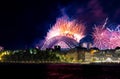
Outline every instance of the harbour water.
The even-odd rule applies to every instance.
[[[0,66],[0,72],[4,75],[10,75],[9,78],[11,78],[16,77],[14,78],[19,78],[23,79],[25,77],[30,77],[34,79],[120,79],[120,64],[109,64],[111,63],[103,64],[66,64],[60,63],[52,64],[48,63],[50,64],[27,64],[19,63],[21,64],[17,63],[18,64],[14,63],[1,63]]]

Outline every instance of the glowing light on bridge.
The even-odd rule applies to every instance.
[[[52,48],[56,45],[62,46],[60,47],[63,48],[72,48],[76,47],[79,43],[80,40],[85,37],[85,28],[84,24],[80,23],[78,23],[74,20],[68,20],[68,17],[61,17],[63,18],[58,18],[55,24],[55,25],[52,26],[52,27],[47,34],[46,39],[45,37],[45,41],[42,47],[40,48],[43,49],[43,50],[47,48]]]

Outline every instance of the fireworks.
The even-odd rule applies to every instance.
[[[62,47],[60,48],[72,48],[76,47],[79,43],[80,40],[84,37],[85,37],[85,26],[82,24],[76,23],[76,21],[74,20],[70,21],[66,18],[68,17],[61,17],[63,18],[58,18],[55,25],[53,25],[53,26],[49,31],[47,34],[46,39],[45,37],[45,41],[42,47],[40,48],[44,50],[44,49],[48,48],[52,48],[55,46],[53,45],[58,45]]]
[[[83,24],[76,23],[76,21],[75,20],[71,20],[72,21],[68,20],[66,17],[58,18],[56,22],[55,25],[53,25],[53,27],[49,31],[47,34],[46,38],[45,38],[45,42],[42,48],[45,48],[45,47],[51,47],[55,45],[59,45],[62,46],[63,48],[69,47],[69,44],[71,45],[74,44],[73,48],[78,43],[79,43],[81,39],[85,37],[85,30],[86,29],[85,26]],[[115,49],[116,47],[120,47],[120,25],[117,26],[116,29],[112,30],[107,27],[106,27],[106,24],[107,24],[107,19],[105,20],[105,23],[103,24],[104,25],[98,26],[94,28],[93,37],[95,39],[93,41],[94,41],[93,47],[96,47],[102,50],[105,50],[105,49]],[[72,41],[69,41],[69,44],[68,44],[68,42],[64,40],[72,40]],[[50,39],[56,39],[54,41],[56,41],[56,42],[52,42],[53,40]],[[70,42],[74,42],[74,41],[77,41],[75,43],[72,43],[70,44]],[[60,39],[58,39],[54,37],[60,37]],[[62,39],[66,37],[68,37],[66,39]],[[71,38],[69,39],[69,38]],[[51,44],[51,43],[53,43]],[[56,43],[54,44],[54,43]],[[73,40],[72,39],[73,39]],[[62,41],[62,42],[61,41]],[[77,43],[76,43],[77,42]],[[72,47],[72,46],[71,46]]]
[[[120,47],[120,29],[119,31],[120,26],[118,25],[115,30],[111,30],[108,28],[104,26],[99,26],[94,28],[93,39],[94,37],[94,45],[93,46],[103,50],[106,49],[115,49],[116,47]]]
[[[85,26],[82,24],[75,23],[77,22],[74,20],[70,21],[66,19],[68,18],[64,17],[61,17],[63,18],[58,18],[55,25],[51,28],[47,34],[46,39],[47,40],[53,38],[51,37],[60,36],[64,36],[72,38],[78,42],[84,37],[85,37]]]

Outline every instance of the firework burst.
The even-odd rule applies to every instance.
[[[58,18],[55,25],[51,28],[47,34],[46,39],[47,40],[53,37],[58,36],[66,36],[72,38],[78,42],[84,37],[85,37],[85,26],[82,24],[76,23],[76,21],[74,20],[70,21],[66,19],[68,18],[64,17],[61,17],[63,18]]]
[[[120,47],[120,32],[119,28],[120,26],[117,26],[115,30],[111,30],[108,28],[104,26],[97,26],[99,27],[95,27],[94,30],[93,35],[94,41],[94,45],[93,46],[103,50],[106,49],[115,49],[116,47]]]

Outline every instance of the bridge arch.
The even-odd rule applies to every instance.
[[[69,48],[73,48],[77,46],[78,46],[79,43],[75,40],[71,38],[64,36],[57,36],[55,37],[54,37],[48,40],[46,40],[41,48],[43,50],[45,50],[47,48],[51,48],[56,44],[62,41],[63,42],[68,45]],[[61,46],[61,48],[62,48],[62,47]]]

